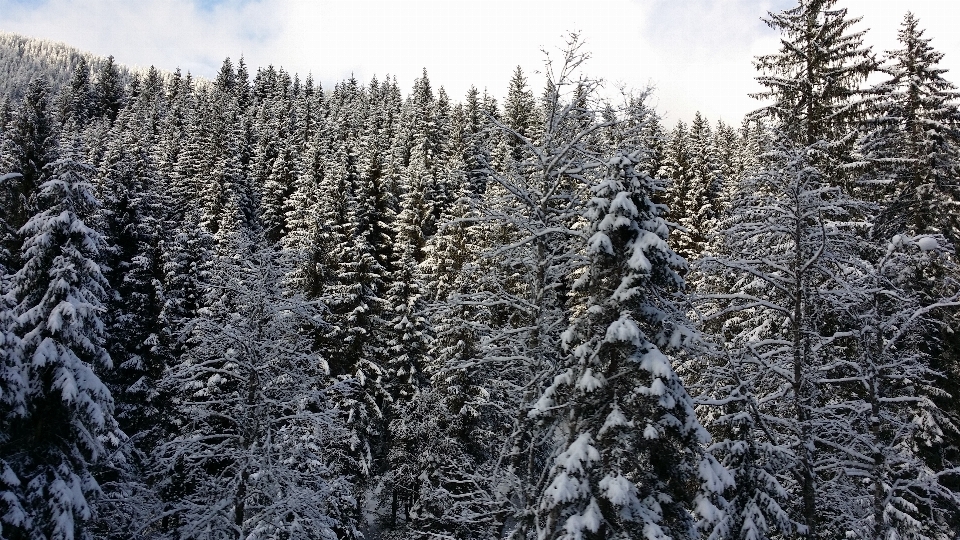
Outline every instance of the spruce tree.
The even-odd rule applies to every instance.
[[[864,232],[853,217],[864,212],[863,205],[829,184],[829,178],[812,163],[818,156],[815,149],[799,150],[786,140],[768,154],[769,161],[759,175],[749,177],[737,193],[741,206],[725,227],[726,249],[721,255],[705,257],[699,272],[730,275],[729,279],[713,282],[724,288],[699,287],[707,320],[714,321],[733,350],[735,377],[726,379],[731,391],[755,395],[749,400],[736,399],[748,407],[754,399],[760,406],[749,413],[757,429],[764,429],[762,443],[767,446],[768,459],[791,458],[784,464],[766,461],[779,472],[777,479],[793,496],[788,513],[800,534],[818,538],[829,525],[838,526],[850,515],[846,506],[828,506],[821,498],[853,487],[854,480],[844,474],[832,454],[840,443],[833,436],[853,429],[851,417],[833,413],[828,404],[836,398],[836,386],[826,380],[836,358],[848,347],[854,347],[857,324],[847,313],[852,275],[832,271],[836,267],[860,268],[859,238]],[[762,487],[772,500],[784,500],[775,482]],[[742,437],[756,437],[756,429],[739,430]]]
[[[706,248],[718,225],[721,185],[722,181],[716,148],[713,143],[713,133],[707,121],[698,111],[690,127],[688,139],[690,162],[690,174],[688,186],[682,202],[686,208],[679,221],[683,228],[680,237],[686,240],[687,251],[681,253],[689,259],[697,258]]]
[[[97,75],[94,87],[94,110],[96,116],[108,119],[112,122],[116,117],[125,102],[125,95],[124,80],[111,54],[103,65]]]
[[[102,300],[107,284],[98,264],[103,241],[99,233],[85,224],[97,204],[87,179],[92,171],[78,159],[72,140],[63,142],[60,158],[48,166],[47,177],[35,196],[39,211],[20,229],[24,239],[21,255],[24,265],[12,278],[10,296],[16,316],[14,328],[20,342],[8,344],[24,383],[23,405],[15,413],[0,450],[20,483],[20,503],[27,517],[8,535],[15,537],[66,539],[88,537],[94,502],[100,491],[93,471],[107,459],[109,448],[123,440],[113,416],[113,399],[98,375],[113,366],[109,355],[103,346]]]
[[[687,333],[681,308],[675,302],[675,293],[682,288],[683,261],[666,245],[667,226],[650,197],[655,181],[634,169],[643,150],[614,154],[607,163],[607,174],[591,188],[593,196],[585,212],[584,252],[588,262],[575,276],[571,324],[561,337],[566,355],[529,416],[549,419],[561,444],[538,485],[540,492],[536,538],[576,539],[645,537],[688,538],[695,535],[690,509],[697,507],[708,523],[720,514],[714,503],[718,492],[733,482],[727,471],[701,450],[710,437],[697,421],[692,402],[663,349]]]
[[[879,238],[888,239],[897,233],[918,234],[943,234],[955,247],[960,239],[960,225],[957,220],[960,191],[955,181],[960,165],[960,140],[956,134],[960,117],[954,85],[943,77],[946,70],[938,66],[944,55],[933,49],[915,17],[908,12],[897,36],[902,48],[891,52],[882,70],[887,78],[872,89],[871,115],[864,123],[866,132],[860,143],[860,151],[867,167],[863,180],[877,186],[878,201],[883,207],[875,227],[875,233]]]
[[[4,219],[10,229],[3,231],[5,246],[11,256],[15,256],[20,251],[20,241],[16,233],[34,214],[36,207],[31,198],[49,174],[48,166],[56,160],[56,124],[49,108],[49,87],[43,79],[35,79],[30,84],[27,93],[15,111],[12,120],[5,131],[0,154],[4,176],[2,187]],[[19,267],[19,262],[7,260],[8,271],[15,272]]]
[[[853,185],[840,171],[841,164],[852,162],[851,151],[855,142],[856,119],[860,109],[861,84],[875,69],[876,63],[869,48],[863,45],[864,32],[850,30],[861,19],[848,17],[846,8],[835,8],[836,0],[800,0],[797,6],[777,13],[769,13],[765,23],[781,34],[781,46],[779,52],[757,57],[754,64],[760,73],[756,80],[766,88],[753,96],[769,102],[753,115],[775,121],[783,139],[802,146],[820,145],[816,162],[826,174],[840,178],[848,192]]]
[[[768,154],[761,172],[746,184],[738,219],[725,230],[730,250],[705,271],[735,272],[741,279],[731,292],[718,291],[710,297],[723,300],[712,316],[731,314],[728,320],[743,319],[732,331],[739,355],[757,359],[757,369],[741,373],[768,408],[766,425],[780,425],[782,430],[767,441],[793,454],[792,477],[777,478],[796,496],[797,504],[789,510],[791,519],[799,524],[796,532],[815,539],[829,530],[844,527],[851,514],[850,507],[824,502],[825,493],[848,500],[856,482],[844,474],[835,453],[843,445],[834,436],[852,428],[852,417],[834,413],[829,406],[837,387],[814,374],[832,370],[832,354],[852,345],[858,323],[847,316],[842,291],[849,290],[848,275],[830,270],[834,265],[858,266],[858,225],[870,209],[849,196],[855,187],[845,166],[853,162],[852,149],[860,85],[876,65],[869,50],[862,46],[863,32],[850,32],[857,19],[848,19],[846,9],[834,8],[834,0],[801,0],[796,7],[768,15],[767,24],[781,33],[780,52],[756,58],[760,83],[767,88],[754,96],[769,102],[753,116],[772,123],[776,148]],[[739,368],[751,370],[749,362],[737,362]],[[763,325],[762,312],[773,318]]]
[[[684,221],[688,221],[691,214],[697,210],[690,198],[690,194],[693,187],[692,153],[690,148],[689,131],[685,123],[678,121],[666,145],[662,171],[668,182],[668,187],[664,203],[668,206],[670,219],[677,227]],[[686,258],[692,258],[695,254],[696,249],[692,231],[684,228],[677,230],[673,243],[678,254]]]

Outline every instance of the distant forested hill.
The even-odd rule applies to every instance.
[[[0,32],[0,95],[8,97],[12,100],[17,100],[23,96],[30,81],[39,76],[45,77],[54,91],[67,85],[82,57],[94,72],[98,72],[108,61],[106,58],[82,51],[62,43],[32,38],[11,33]],[[130,71],[127,67],[118,67],[120,72],[125,78],[129,77]]]

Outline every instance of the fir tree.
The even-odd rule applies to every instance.
[[[908,12],[898,35],[902,49],[891,52],[883,71],[889,78],[874,87],[870,118],[864,122],[867,131],[859,146],[867,169],[864,180],[878,187],[879,201],[883,206],[875,227],[875,234],[886,239],[897,233],[918,234],[943,234],[955,247],[960,239],[960,225],[956,220],[960,203],[960,191],[955,181],[960,163],[960,140],[957,135],[960,112],[956,103],[956,93],[954,85],[943,78],[945,70],[937,66],[944,56],[933,49],[915,17]]]

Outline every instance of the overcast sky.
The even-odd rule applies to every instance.
[[[460,99],[472,83],[502,97],[514,66],[519,64],[530,74],[532,88],[538,95],[543,85],[535,72],[543,69],[543,49],[557,51],[570,31],[579,31],[593,56],[586,69],[590,75],[604,79],[612,90],[620,84],[633,88],[654,84],[657,107],[668,121],[688,120],[697,109],[713,120],[736,122],[756,105],[746,94],[756,89],[751,58],[777,49],[777,35],[760,20],[767,11],[792,7],[794,0],[181,0],[0,0],[0,29],[63,42],[100,55],[112,54],[124,64],[170,70],[178,67],[206,77],[214,75],[225,57],[244,56],[249,66],[277,65],[301,74],[311,73],[327,87],[352,73],[364,81],[373,76],[395,75],[405,93],[425,66],[435,87],[443,85],[454,99]],[[897,28],[907,8],[916,13],[936,48],[946,54],[943,66],[960,75],[960,3],[954,0],[839,0],[854,15],[864,17],[860,27],[869,30],[866,40],[878,50],[894,48]]]

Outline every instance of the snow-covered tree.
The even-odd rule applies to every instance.
[[[590,188],[593,195],[585,211],[584,252],[589,262],[575,274],[571,323],[561,339],[567,356],[556,369],[558,373],[528,414],[554,425],[554,440],[562,441],[551,455],[553,463],[539,476],[536,538],[555,539],[626,538],[693,538],[695,525],[691,512],[695,507],[709,526],[723,514],[714,503],[718,493],[733,482],[726,470],[702,450],[710,435],[698,423],[690,396],[662,350],[689,335],[678,300],[685,263],[666,244],[669,228],[662,216],[663,208],[650,200],[656,182],[635,169],[643,149],[615,154],[607,161],[607,175]]]
[[[820,496],[846,485],[829,485],[829,479],[850,483],[834,463],[827,466],[820,453],[834,431],[847,429],[850,419],[832,413],[825,404],[834,398],[832,385],[823,378],[854,334],[856,325],[842,314],[849,286],[846,274],[835,269],[858,265],[858,236],[865,232],[853,219],[863,211],[860,203],[845,196],[841,189],[830,185],[822,172],[812,164],[810,154],[818,150],[798,150],[787,140],[769,154],[766,168],[746,182],[737,196],[742,200],[738,214],[724,231],[729,252],[723,256],[705,257],[701,273],[730,273],[729,289],[701,293],[699,299],[707,303],[706,320],[720,320],[719,330],[733,349],[739,382],[730,389],[750,393],[759,405],[751,420],[765,430],[763,443],[775,446],[770,452],[791,458],[780,470],[778,481],[789,488],[794,498],[789,517],[800,524],[799,533],[817,536],[819,522],[828,522]],[[783,499],[773,483],[771,499]],[[842,515],[846,508],[832,508]]]
[[[16,232],[34,215],[36,208],[30,199],[49,173],[47,166],[56,159],[57,141],[55,122],[49,104],[49,87],[43,79],[36,79],[30,83],[26,94],[14,112],[12,120],[4,131],[4,138],[0,146],[0,169],[4,174],[2,183],[3,217],[10,229],[3,231],[5,248],[12,257],[20,251],[20,239]],[[15,271],[19,266],[19,261],[7,260],[8,271]]]
[[[878,217],[875,233],[883,239],[899,233],[916,234],[943,234],[955,247],[960,239],[960,225],[956,222],[960,200],[960,189],[955,181],[960,167],[960,139],[957,134],[960,117],[954,85],[944,78],[945,70],[938,66],[944,55],[933,49],[915,17],[908,12],[898,34],[901,49],[892,51],[882,69],[887,78],[872,89],[871,114],[865,122],[866,133],[860,143],[860,151],[866,167],[864,181],[876,185],[883,209]]]
[[[19,504],[25,514],[8,535],[57,539],[88,538],[95,500],[100,491],[93,471],[108,458],[108,451],[123,438],[113,417],[113,399],[98,375],[113,366],[103,343],[102,300],[107,283],[98,264],[103,241],[100,234],[85,224],[98,204],[87,180],[93,171],[79,160],[72,141],[63,142],[59,159],[48,166],[47,177],[34,197],[39,211],[19,230],[24,239],[21,254],[24,266],[13,276],[9,295],[15,315],[13,328],[20,341],[5,343],[23,383],[21,403],[12,413],[0,450],[14,476],[5,478],[6,484],[18,484]]]
[[[863,478],[864,503],[852,505],[857,512],[846,524],[848,538],[929,538],[948,537],[960,503],[960,494],[955,485],[960,473],[955,463],[934,461],[939,470],[931,468],[924,456],[931,447],[941,442],[946,431],[955,436],[959,426],[930,398],[942,392],[926,351],[924,334],[937,326],[931,316],[937,311],[960,306],[959,295],[929,303],[915,290],[913,280],[927,266],[938,263],[949,251],[942,236],[923,235],[919,236],[895,235],[886,246],[872,250],[877,262],[865,266],[854,284],[859,294],[851,299],[849,310],[857,316],[859,345],[853,360],[835,363],[828,375],[832,384],[850,384],[848,392],[830,406],[834,415],[848,416],[853,429],[829,434],[840,451],[835,459],[842,461],[850,476]],[[824,498],[837,497],[834,492]]]
[[[159,533],[192,538],[273,538],[282,537],[337,538],[354,533],[352,489],[342,470],[344,456],[338,451],[347,435],[331,402],[326,362],[311,351],[310,333],[303,331],[320,323],[317,305],[281,288],[285,272],[277,251],[257,246],[240,236],[233,236],[229,252],[219,258],[199,314],[186,326],[190,346],[181,363],[171,369],[163,383],[176,390],[177,435],[156,448],[157,474],[163,475],[162,483],[178,489],[182,496],[169,502],[161,519],[145,524],[141,534]]]
[[[675,186],[671,194],[671,213],[681,226],[677,233],[678,253],[690,260],[697,258],[706,248],[718,226],[721,190],[723,180],[713,134],[708,121],[698,112],[695,116],[688,132],[680,124],[674,133],[675,140],[671,142],[671,162],[670,172],[675,178]]]
[[[668,181],[668,188],[664,201],[668,207],[670,220],[677,226],[689,216],[698,210],[690,199],[691,190],[693,189],[694,175],[692,164],[693,157],[690,146],[689,130],[684,122],[679,121],[670,135],[664,153],[662,172]],[[681,226],[675,233],[673,243],[678,253],[685,257],[692,257],[697,253],[694,239],[690,236],[695,233]]]
[[[106,60],[98,71],[93,91],[93,100],[94,114],[101,118],[105,118],[111,121],[115,120],[125,101],[125,86],[123,77],[111,54]]]

